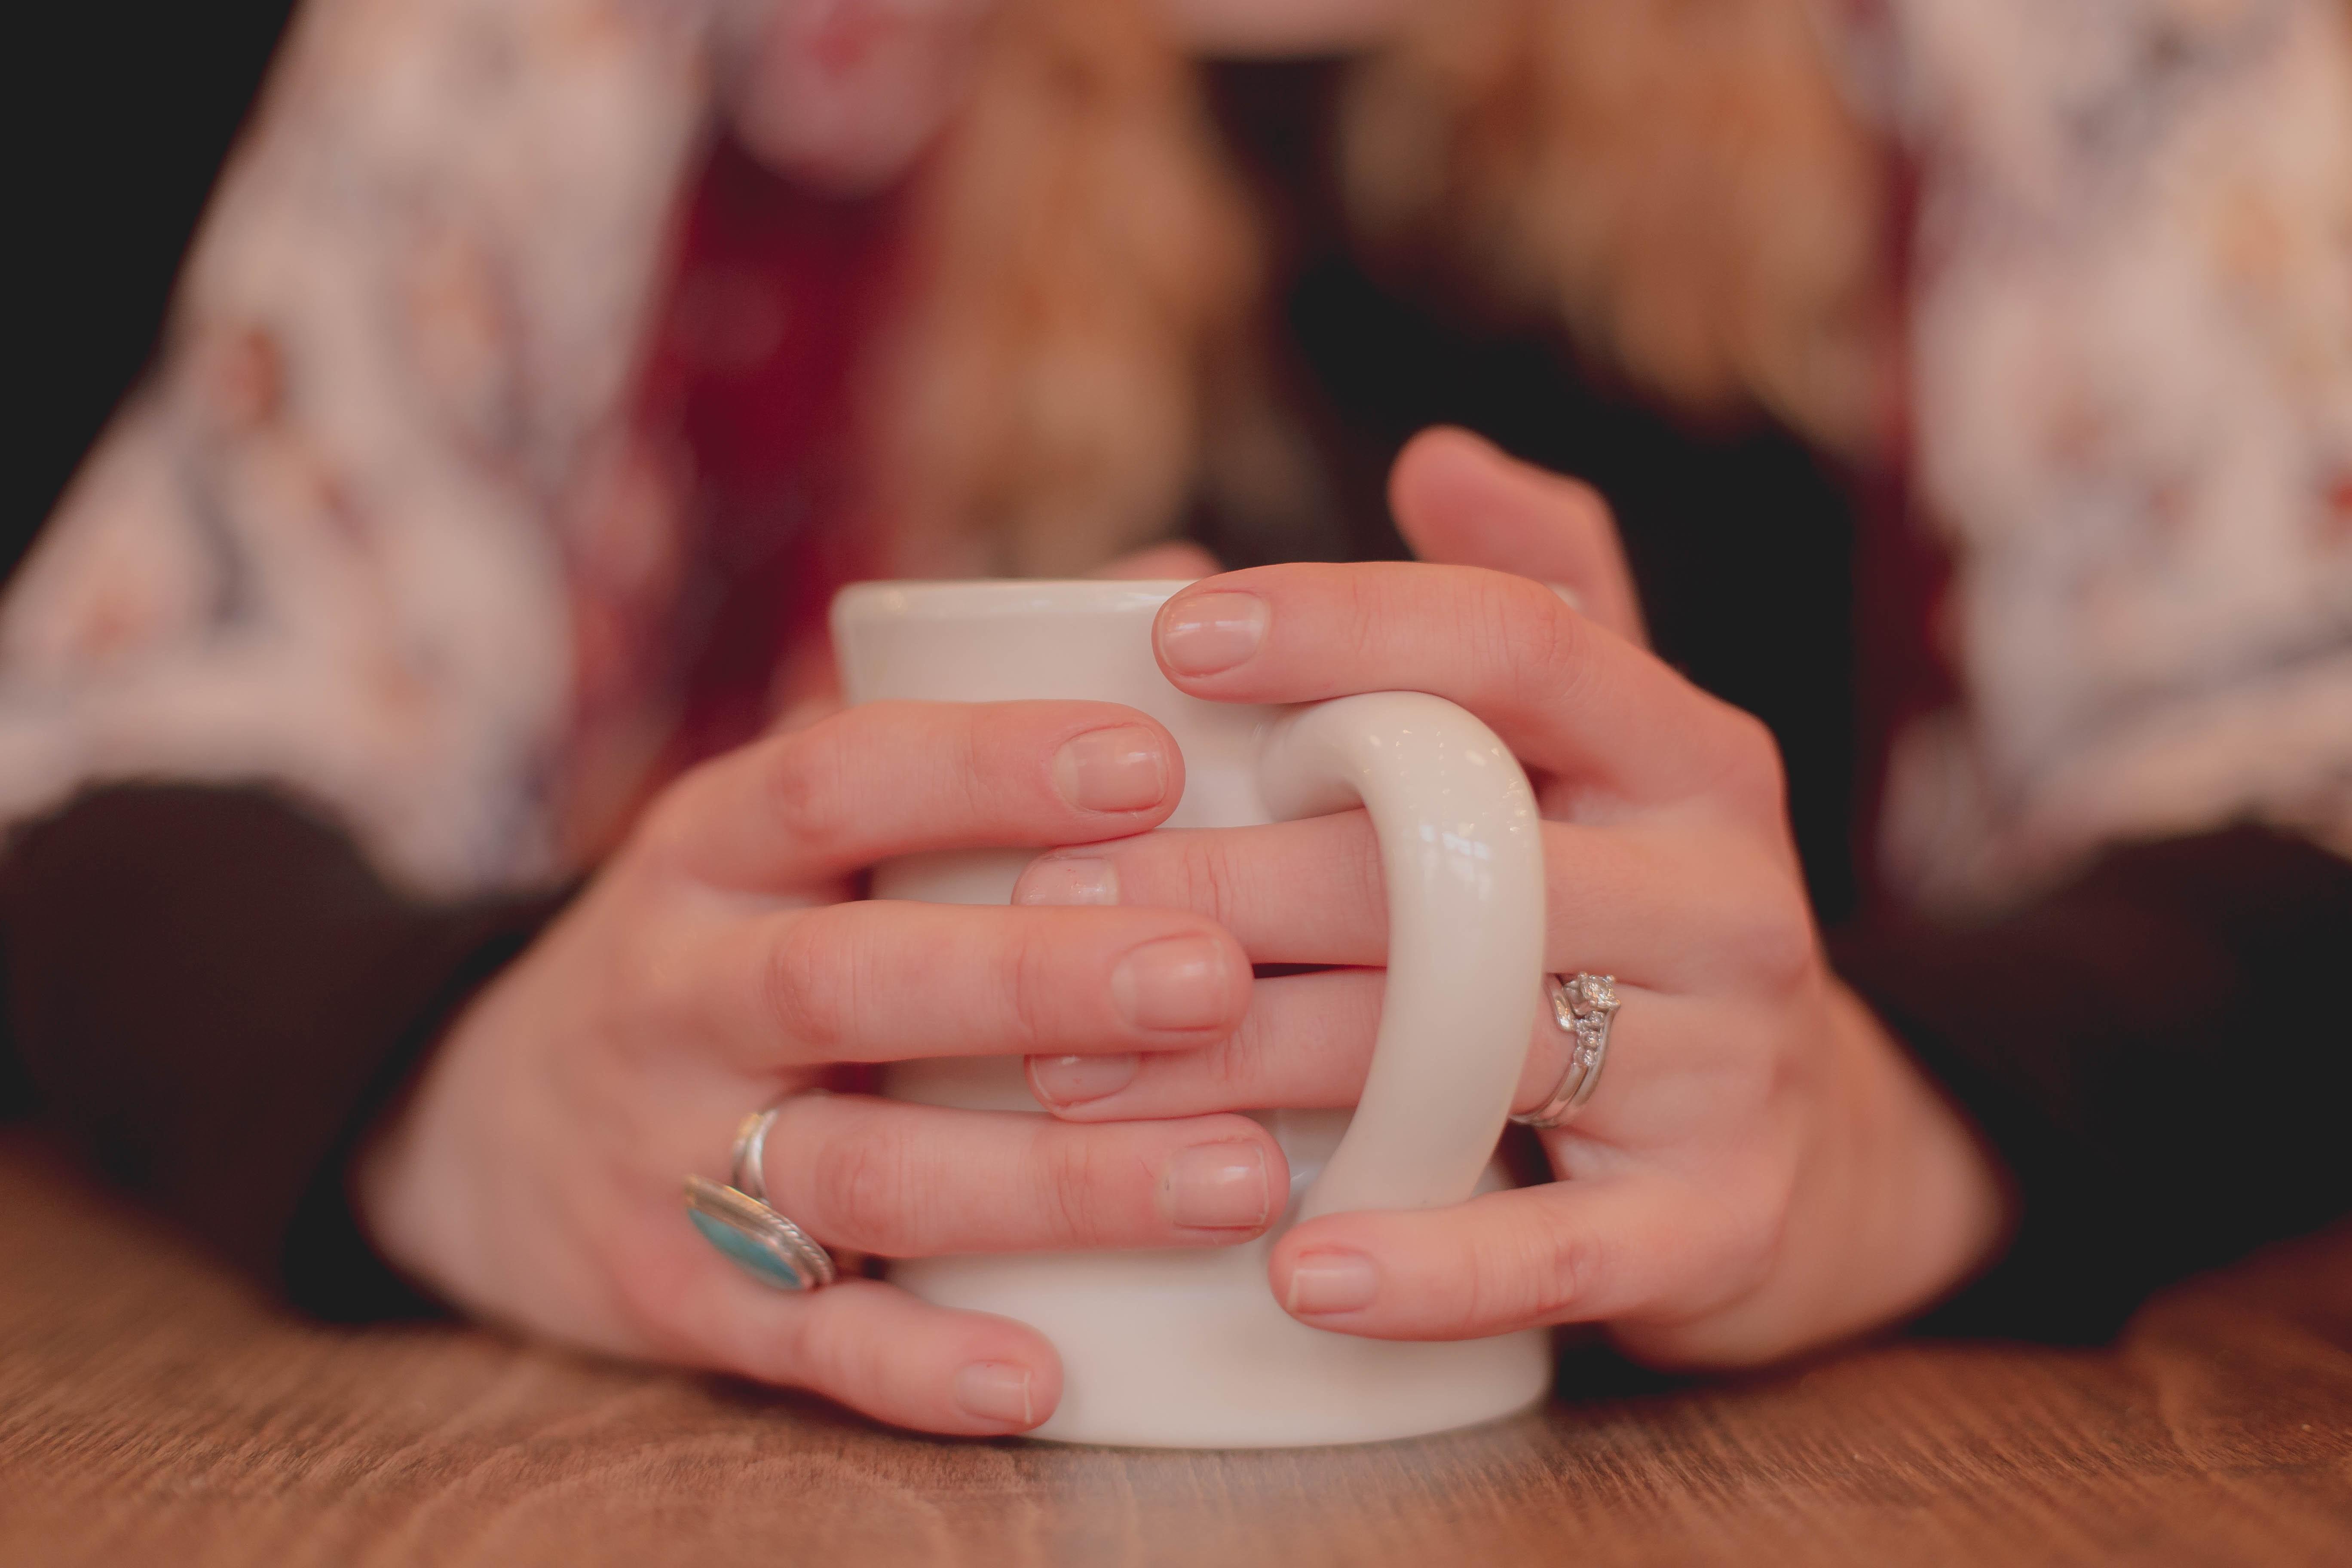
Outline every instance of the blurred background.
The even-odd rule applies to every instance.
[[[16,427],[6,445],[5,510],[0,510],[0,559],[12,570],[90,444],[153,351],[177,267],[238,128],[242,125],[293,8],[290,0],[225,0],[200,7],[133,0],[116,7],[34,6],[19,17],[5,74],[20,132],[8,181],[18,280],[11,307],[20,381]]]

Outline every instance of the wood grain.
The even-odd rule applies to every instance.
[[[1536,1415],[1417,1443],[1292,1452],[1152,1453],[928,1440],[875,1427],[818,1404],[729,1384],[594,1363],[454,1324],[338,1330],[292,1319],[170,1236],[90,1189],[33,1142],[0,1138],[0,1563],[576,1564],[1129,1564],[1375,1568],[1388,1564],[2352,1563],[2352,1227],[2279,1250],[2153,1302],[2115,1348],[2094,1352],[1971,1343],[1891,1342],[1748,1380],[1667,1384],[1588,1352],[1563,1358],[1560,1398]]]

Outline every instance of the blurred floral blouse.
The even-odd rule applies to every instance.
[[[727,251],[725,192],[699,186],[724,93],[764,26],[754,0],[310,0],[186,264],[163,357],[86,464],[0,612],[0,815],[21,819],[89,782],[141,775],[280,782],[334,812],[399,880],[432,893],[479,892],[555,878],[598,854],[646,787],[793,698],[770,679],[818,629],[825,594],[852,574],[1078,570],[1174,528],[1191,474],[1249,455],[1248,379],[1219,368],[1262,266],[1182,61],[1134,5],[1005,0],[987,20],[941,138],[893,192],[793,228],[766,261],[785,296],[686,258]],[[1349,214],[1366,238],[1458,231],[1493,293],[1565,323],[1581,346],[1675,406],[1760,408],[1850,460],[1906,474],[1910,513],[1951,563],[1929,631],[1952,676],[1949,700],[1915,706],[1894,748],[1882,833],[1887,872],[1912,900],[1948,909],[2019,898],[2107,843],[2258,818],[2352,853],[2352,7],[2337,0],[1761,0],[1703,8],[1464,0],[1353,68],[1344,111]],[[668,426],[698,417],[689,383],[783,355],[799,448],[736,453],[740,484],[790,468],[796,499],[759,532],[713,533]],[[663,650],[702,603],[703,557],[727,550],[779,608],[713,682]],[[1535,141],[1496,151],[1495,102],[1516,91],[1550,107]],[[1697,196],[1657,211],[1659,168],[1696,181]]]

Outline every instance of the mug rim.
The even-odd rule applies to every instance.
[[[1169,597],[1200,579],[979,579],[971,580],[879,580],[851,584],[835,594],[829,617],[836,624],[879,620],[966,620],[1032,616],[1043,613],[1101,615],[1156,611]]]

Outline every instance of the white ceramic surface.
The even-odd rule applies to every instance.
[[[1376,1440],[1438,1431],[1509,1415],[1540,1398],[1549,1381],[1549,1339],[1539,1331],[1435,1344],[1372,1341],[1307,1328],[1281,1310],[1265,1276],[1273,1239],[1301,1217],[1354,1209],[1446,1205],[1506,1182],[1492,1156],[1537,1015],[1544,911],[1538,814],[1521,768],[1488,729],[1463,710],[1424,693],[1374,693],[1289,710],[1201,702],[1167,683],[1150,647],[1152,616],[1181,582],[995,582],[857,584],[835,600],[832,628],[848,700],[999,700],[1055,698],[1122,701],[1165,723],[1186,759],[1186,790],[1169,826],[1242,826],[1366,805],[1381,838],[1392,949],[1374,1063],[1358,1110],[1262,1112],[1290,1161],[1294,1184],[1283,1222],[1261,1241],[1227,1249],[945,1258],[896,1263],[891,1278],[929,1300],[1029,1321],[1056,1344],[1066,1368],[1063,1402],[1037,1436],[1068,1441],[1177,1447],[1271,1447]],[[874,895],[948,902],[1005,902],[1031,850],[995,850],[908,858],[877,869]],[[894,1068],[886,1092],[929,1103],[1040,1112],[1016,1060],[940,1060]]]

